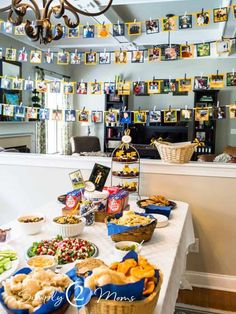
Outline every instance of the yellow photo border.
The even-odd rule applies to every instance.
[[[164,118],[164,123],[174,123],[178,122],[177,109],[171,109],[169,110],[163,110],[164,116],[163,114]],[[170,112],[170,111],[175,113],[175,121],[167,121],[166,118],[166,113],[169,112]]]
[[[222,39],[224,40],[220,40],[216,41],[216,52],[218,55],[219,56],[226,54],[230,54],[232,50],[232,43],[230,39]],[[221,42],[228,42],[229,46],[229,51],[220,53],[218,49],[218,47],[219,43],[223,43]]]
[[[104,83],[101,81],[97,81],[99,82],[89,82],[88,84],[89,90],[89,94],[92,95],[102,95],[103,91],[102,84]],[[99,92],[93,93],[91,93],[93,83],[94,84],[100,84],[101,88]]]
[[[19,78],[21,79],[18,79],[18,81],[21,81],[22,87],[21,89],[15,88],[13,87],[14,79],[13,77],[12,82],[12,88],[10,89],[17,91],[25,89],[24,88],[24,79]]]
[[[118,117],[119,111],[114,109],[115,110],[110,110],[104,111],[104,122],[107,123],[117,123],[118,121]],[[106,121],[106,117],[109,112],[111,112],[115,114],[115,121],[110,122]]]
[[[82,123],[88,123],[89,122],[89,118],[90,112],[89,110],[76,110],[76,113],[77,117],[76,121]],[[88,119],[84,121],[82,120],[80,120],[80,116],[82,112],[86,112],[88,117]]]
[[[114,52],[114,63],[117,64],[124,65],[122,64],[127,64],[128,62],[128,52],[129,51],[125,50],[120,51],[118,50]],[[125,52],[126,54],[126,61],[124,62],[117,62],[116,59],[116,55],[122,53],[120,52]]]
[[[173,18],[175,21],[175,25],[174,29],[170,30],[166,30],[164,26],[165,26],[165,24],[164,20],[167,20],[168,18],[169,17],[165,17],[161,18],[162,26],[162,30],[163,32],[167,32],[171,31],[169,32],[176,31],[177,31],[177,16],[174,16],[170,18]]]
[[[57,54],[57,64],[60,65],[68,65],[70,61],[70,53],[68,51],[60,52],[60,50]],[[67,54],[68,58],[67,57],[67,62],[66,63],[62,62],[59,61],[59,55],[62,54]]]
[[[38,108],[34,107],[26,107],[26,118],[31,119],[37,119],[38,112]],[[32,115],[30,118],[29,113],[29,111],[32,110],[33,108],[35,112],[33,113],[35,114],[32,118]]]
[[[117,90],[117,94],[120,95],[130,95],[131,91],[131,82],[129,81],[125,81],[125,83],[123,82],[119,82],[116,84]],[[127,85],[125,89],[124,87],[124,85]],[[125,93],[124,91],[125,90]]]
[[[36,91],[40,93],[44,93],[48,92],[49,88],[48,85],[49,81],[45,80],[36,80],[35,83],[35,89],[38,90]],[[40,91],[38,88],[39,81],[40,82],[46,82],[47,86],[47,90],[45,91]]]
[[[86,65],[96,65],[97,63],[97,52],[85,52],[85,56],[84,63]],[[95,56],[95,62],[87,62],[87,55],[91,53],[93,53]]]
[[[111,31],[110,29],[112,24],[108,23],[104,23],[106,24],[98,24],[96,25],[97,29],[97,36],[98,38],[102,38],[102,39],[110,37],[110,31]],[[105,36],[101,36],[100,33],[102,29],[103,26],[106,26],[107,31],[107,35]]]
[[[63,82],[63,94],[66,95],[75,94],[75,82]],[[65,93],[65,89],[64,88],[66,87],[64,86],[68,84],[71,84],[73,86],[73,90],[74,91]]]
[[[236,105],[232,105],[234,104],[228,106],[228,108],[229,112],[228,110],[229,114],[229,118],[232,119],[236,119],[236,115],[234,116],[232,116],[231,110],[234,109],[232,110],[236,111]]]
[[[219,75],[215,74],[213,74],[209,76],[209,84],[210,88],[224,88],[225,86],[225,81],[224,83],[225,78],[225,74],[217,74]],[[222,76],[223,78],[221,82],[221,85],[219,86],[218,87],[217,83],[212,83],[212,80],[213,76]]]
[[[70,29],[74,29],[72,28],[68,28],[68,34],[67,38],[71,39],[76,38],[80,38],[80,26],[75,27],[78,29],[78,35],[76,36],[71,36],[70,33]]]
[[[12,48],[6,48],[5,59],[5,60],[10,61],[16,61],[17,57],[17,54],[16,49]],[[9,50],[14,51],[14,54],[15,58],[7,58],[7,55]]]
[[[178,88],[179,92],[188,92],[192,91],[193,87],[192,86],[193,82],[192,78],[185,78],[187,79],[183,78],[179,78],[175,80],[178,82]],[[188,81],[186,80],[190,81],[190,84],[186,85],[189,87],[186,89],[182,89],[180,86],[180,82],[181,80],[185,80]]]
[[[147,122],[147,111],[145,110],[142,110],[138,111],[133,111],[133,118],[134,116],[133,122],[136,124],[146,124]],[[144,115],[145,117],[145,121],[141,122],[143,121],[138,121],[136,115],[140,113],[144,113],[146,115]]]
[[[227,22],[228,20],[229,10],[227,6],[223,6],[225,7],[213,8],[213,21],[214,23],[218,23]],[[218,21],[215,20],[215,11],[218,10],[223,10],[221,9],[226,9],[226,20]]]
[[[142,22],[130,22],[126,23],[126,24],[128,28],[128,35],[131,36],[140,36],[142,33]],[[139,27],[139,32],[134,34],[132,34],[130,33],[130,29],[132,25],[138,25]]]
[[[195,54],[195,45],[192,44],[188,45],[184,44],[186,45],[180,45],[180,58],[185,59],[189,59],[194,58]],[[184,47],[191,47],[191,52],[193,52],[191,57],[184,57],[182,56],[183,48]]]
[[[207,10],[203,12],[204,13],[208,13],[209,17],[209,20],[207,24],[203,23],[205,24],[199,25],[197,22],[197,16],[198,14],[202,14],[203,13],[200,11],[194,14],[196,15],[195,19],[196,21],[195,26],[200,27],[204,27],[209,26],[211,22],[210,23],[210,19],[211,15],[209,10]]]
[[[157,49],[158,49],[160,53],[159,54],[159,58],[155,61],[151,61],[150,58],[150,51],[154,49],[153,48],[149,48],[148,51],[148,62],[151,63],[160,62],[161,60],[161,48],[157,47]]]
[[[29,60],[31,64],[41,64],[42,62],[42,51],[38,50],[32,50],[31,49],[30,54]],[[38,62],[32,62],[31,60],[32,54],[35,52],[39,53],[40,59],[40,61]]]
[[[208,107],[198,107],[194,108],[194,119],[195,121],[200,122],[208,122],[209,120],[209,114],[210,112]],[[202,119],[198,119],[196,120],[196,112],[199,110],[207,110],[207,113],[206,118]]]
[[[17,36],[25,36],[26,34],[25,33],[25,29],[24,32],[23,34],[17,34],[16,31],[17,27],[21,26],[20,25],[24,25],[24,27],[26,23],[21,23],[21,24],[17,26],[15,26],[14,31],[14,35]]]
[[[160,94],[161,84],[161,80],[152,80],[150,81],[146,81],[148,85],[147,86],[147,93],[151,95]],[[158,90],[154,92],[151,90],[150,89],[150,83],[154,83],[152,82],[158,83]]]

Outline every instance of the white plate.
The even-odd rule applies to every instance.
[[[11,269],[8,270],[4,272],[0,275],[0,283],[8,278],[14,273],[15,273],[19,265],[19,261],[20,261],[18,257],[16,260],[12,261],[12,265]],[[15,249],[9,245],[5,245],[0,247],[0,251],[5,250],[10,250],[15,251]]]
[[[168,218],[164,215],[158,214],[154,214],[154,216],[157,220],[157,224],[156,228],[162,228],[167,226],[169,222]]]

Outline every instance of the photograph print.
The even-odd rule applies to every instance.
[[[26,113],[26,109],[25,106],[15,106],[15,110],[14,115],[16,118],[25,118]]]
[[[183,16],[179,16],[179,29],[188,29],[192,28],[192,15],[181,15]]]
[[[194,79],[194,89],[197,90],[205,90],[209,88],[208,80],[209,80],[208,76],[195,76]]]
[[[164,110],[164,123],[176,123],[177,121],[177,110],[173,109],[168,109],[170,110]]]
[[[198,12],[196,15],[196,25],[202,27],[200,26],[205,26],[209,25],[210,21],[210,12],[208,11],[203,11],[202,9],[202,12]]]
[[[183,58],[192,58],[194,57],[195,47],[194,45],[181,45],[180,50],[180,57]]]
[[[95,189],[98,191],[102,191],[104,187],[108,176],[110,171],[110,168],[96,163],[94,166],[94,167],[89,178],[89,182],[90,181],[95,184]]]
[[[106,95],[115,94],[116,90],[116,86],[115,82],[104,82],[104,92]]]
[[[135,111],[133,112],[134,116],[134,123],[137,124],[146,124],[147,118],[147,112],[145,111]]]
[[[137,82],[133,82],[133,92],[135,96],[138,96],[147,95],[147,82],[143,81],[135,81]]]
[[[210,88],[223,88],[224,86],[224,74],[214,74],[210,76]]]
[[[228,16],[227,7],[222,7],[224,8],[217,8],[213,9],[213,17],[214,23],[225,22],[228,20]]]
[[[115,51],[115,64],[127,64],[128,60],[128,52],[126,51],[121,50],[119,51]]]
[[[163,57],[164,57],[163,59],[164,61],[168,61],[177,60],[179,56],[179,45],[173,45],[169,46],[163,47],[164,52]]]
[[[63,51],[62,52],[58,52],[57,55],[57,64],[60,65],[68,65],[69,63],[70,57],[69,52]]]
[[[39,111],[39,120],[46,121],[44,120],[49,120],[50,114],[50,109],[46,108],[40,108]]]
[[[227,55],[230,54],[231,50],[231,46],[232,44],[231,40],[227,39],[225,39],[221,41],[216,41],[216,51],[219,56],[223,55]]]
[[[100,52],[99,55],[99,64],[110,64],[111,62],[111,53],[109,52]]]
[[[209,109],[207,108],[195,108],[195,121],[200,122],[205,122],[209,120]]]
[[[161,59],[161,48],[160,48],[156,46],[155,46],[152,48],[148,49],[148,61],[151,62],[159,62]]]
[[[16,61],[16,49],[8,48],[6,48],[5,59],[8,61]]]
[[[233,13],[235,20],[236,18],[236,5],[233,5]]]
[[[72,28],[68,28],[68,38],[79,38],[79,34],[80,36],[79,31],[79,25],[78,27]]]
[[[33,91],[34,87],[34,81],[27,79],[29,80],[25,80],[24,83],[24,89],[25,91],[29,91],[29,92]]]
[[[191,109],[181,109],[180,116],[180,121],[185,122],[187,122],[193,119],[193,110]]]
[[[82,53],[75,51],[76,52],[71,52],[70,55],[70,64],[81,64],[82,60]]]
[[[52,64],[54,60],[54,53],[50,51],[50,49],[47,51],[43,52],[43,63],[48,64]]]
[[[183,79],[179,79],[177,80],[179,85],[178,84],[178,88],[179,92],[188,92],[192,91],[192,79],[190,78],[185,78]]]
[[[143,63],[144,61],[144,51],[140,50],[134,50],[133,52],[132,50],[131,59],[131,63]]]
[[[145,22],[146,26],[146,34],[150,34],[159,33],[159,20],[157,19],[151,19]]]
[[[125,35],[125,24],[121,23],[117,24],[119,23],[115,24],[113,24],[113,35],[114,37],[123,36]]]
[[[24,47],[18,51],[18,61],[21,62],[27,62],[28,60],[28,53],[25,47]]]
[[[94,25],[87,25],[83,27],[83,38],[94,38],[95,29]]]
[[[94,123],[102,123],[103,121],[103,111],[92,111],[91,114],[91,121]]]
[[[12,81],[12,90],[22,90],[23,88],[23,79],[13,78]]]
[[[160,93],[160,81],[156,80],[152,80],[154,81],[148,81],[148,94],[156,94]]]
[[[91,52],[85,52],[85,64],[88,65],[96,65],[97,61],[97,53],[95,52],[89,51]]]
[[[34,64],[38,64],[41,63],[42,59],[42,51],[38,50],[34,50],[30,52],[30,63]]]
[[[89,84],[90,90],[90,94],[93,95],[101,95],[102,93],[102,82],[98,82],[96,81],[94,82],[90,82]]]
[[[81,110],[83,111],[79,111],[78,118],[78,122],[86,122],[86,124],[89,120],[89,111],[87,110]]]
[[[77,82],[76,85],[76,94],[85,95],[87,94],[88,87],[88,83],[86,82]]]
[[[55,81],[50,82],[49,87],[50,85],[50,93],[60,93],[61,91],[61,81],[57,80],[53,80]]]
[[[161,123],[161,110],[154,110],[156,111],[152,110],[154,111],[149,111],[149,122],[152,123]]]
[[[108,24],[102,23],[104,24],[100,24],[97,26],[97,30],[98,38],[105,38],[109,37],[110,33],[110,25]]]
[[[124,112],[120,112],[120,123],[123,124],[130,124],[132,120],[131,116],[131,112],[127,111],[122,111]]]
[[[224,106],[220,106],[218,107],[214,107],[213,112],[213,119],[218,120],[225,119],[226,117],[226,107]]]
[[[209,42],[207,43],[200,43],[196,45],[197,57],[203,57],[210,56],[210,44]]]
[[[75,84],[74,82],[64,82],[63,86],[63,90],[64,94],[68,95],[70,94],[74,94]]]
[[[73,109],[66,109],[65,112],[65,122],[75,122],[76,120],[76,111]]]
[[[131,22],[133,23],[128,23],[128,35],[131,36],[136,36],[141,35],[142,30],[142,26],[141,22]]]
[[[228,72],[226,75],[226,85],[229,86],[236,86],[236,71],[235,73],[233,72]]]
[[[22,23],[19,25],[15,26],[14,33],[16,36],[21,36],[25,35],[25,25],[26,24]]]
[[[168,16],[170,17],[166,17],[162,19],[162,30],[165,31],[176,31],[177,29],[177,20],[176,16]]]

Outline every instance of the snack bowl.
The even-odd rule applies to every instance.
[[[19,226],[20,226],[22,233],[26,235],[33,235],[41,232],[43,225],[45,222],[45,217],[43,214],[39,213],[27,213],[17,217],[17,221]]]
[[[83,233],[85,227],[86,219],[77,215],[72,215],[74,216],[59,216],[54,218],[53,220],[53,224],[54,232],[56,235],[60,235],[63,237],[74,237],[78,235]],[[73,223],[69,223],[70,220],[70,218]],[[63,218],[64,220],[65,223],[63,223]],[[75,221],[78,220],[78,222]]]
[[[135,251],[138,255],[140,252],[142,247],[141,246],[138,242],[130,241],[120,241],[115,243],[114,248],[115,254],[117,259],[123,259],[123,257],[127,255],[130,251]]]
[[[34,256],[28,259],[27,262],[28,265],[32,270],[36,268],[42,268],[45,270],[49,269],[53,271],[55,271],[55,270],[57,266],[57,262],[55,257],[51,255],[37,255],[39,256]]]

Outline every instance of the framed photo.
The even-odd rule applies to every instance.
[[[172,16],[168,17],[162,18],[162,30],[165,31],[176,31],[177,29],[177,17],[175,16]]]
[[[234,18],[236,19],[236,5],[234,5],[232,6]]]
[[[210,43],[201,43],[196,45],[197,57],[203,57],[210,56]]]
[[[27,62],[28,60],[28,53],[25,47],[24,47],[18,51],[18,61],[21,62]]]
[[[148,61],[151,62],[159,62],[161,59],[161,48],[155,46],[152,48],[148,49]]]
[[[4,77],[1,79],[1,88],[4,89],[11,89],[12,81],[10,78]]]
[[[210,12],[208,11],[201,11],[203,12],[198,12],[196,15],[196,25],[201,27],[202,26],[208,26],[210,23]]]
[[[177,121],[177,110],[173,109],[169,109],[171,110],[164,110],[164,123],[176,123]]]
[[[105,123],[108,124],[112,123],[116,123],[118,120],[118,111],[116,110],[108,110],[110,111],[105,111],[104,114]]]
[[[127,111],[123,111],[125,112],[120,112],[120,123],[123,124],[131,124],[132,119],[131,116],[131,112]]]
[[[62,52],[58,52],[57,55],[57,64],[60,65],[68,65],[69,63],[70,57],[69,52],[64,51]]]
[[[217,75],[211,75],[210,78],[210,88],[223,88],[224,86],[224,74],[217,74],[219,75],[215,74]]]
[[[236,105],[230,105],[229,108],[229,118],[232,119],[236,119]]]
[[[236,86],[236,71],[235,73],[231,72],[228,72],[226,75],[226,85],[229,86]]]
[[[126,51],[115,51],[115,64],[127,64],[128,60],[128,52]]]
[[[70,179],[74,190],[79,189],[81,189],[85,187],[85,183],[81,172],[82,171],[78,170],[76,171],[75,171],[69,174]]]
[[[31,107],[27,107],[27,113],[26,115],[28,119],[37,119],[38,115],[38,108]]]
[[[48,108],[40,108],[39,111],[39,120],[46,121],[44,120],[49,120],[50,116],[50,109]]]
[[[25,80],[24,83],[24,90],[27,91],[32,92],[34,88],[34,81],[30,80]]]
[[[72,109],[66,109],[65,112],[65,122],[75,122],[76,120],[76,111]]]
[[[152,80],[154,81],[148,81],[148,94],[159,94],[160,92],[160,81],[156,80]]]
[[[228,20],[228,16],[227,7],[222,7],[224,8],[217,8],[213,9],[213,17],[214,23],[225,22]]]
[[[53,80],[55,81],[51,81],[49,84],[49,88],[50,86],[49,91],[51,93],[61,93],[61,81],[57,80]]]
[[[215,120],[219,120],[227,118],[226,117],[226,107],[224,106],[220,106],[218,107],[214,107],[213,112],[213,117]]]
[[[103,111],[92,111],[91,114],[91,121],[94,123],[102,123],[103,121]]]
[[[30,54],[30,63],[34,64],[38,64],[41,63],[42,59],[42,52],[39,50],[33,50],[35,51],[31,51]]]
[[[3,116],[13,117],[14,115],[14,105],[8,104],[3,104],[2,113]]]
[[[10,22],[3,22],[2,31],[5,33],[12,34],[13,32],[13,24]]]
[[[93,95],[101,95],[103,91],[102,88],[102,82],[98,82],[96,81],[94,82],[90,82],[89,84],[90,90],[90,94]]]
[[[48,82],[44,80],[37,80],[36,83],[36,90],[41,93],[46,93],[48,90]]]
[[[227,39],[225,39],[221,41],[216,41],[216,51],[219,56],[224,55],[229,55],[231,51],[231,44],[232,46],[231,40]]]
[[[179,29],[188,29],[192,28],[192,15],[181,15],[183,16],[179,16]]]
[[[83,38],[94,38],[95,30],[95,29],[94,25],[87,25],[83,27]]]
[[[89,111],[85,110],[81,110],[83,111],[79,111],[78,117],[78,121],[81,122],[89,122]]]
[[[76,52],[71,52],[70,55],[70,64],[81,64],[82,62],[82,53],[75,51]]]
[[[149,122],[152,123],[161,123],[161,110],[156,110],[154,111],[150,111],[149,114]]]
[[[160,29],[159,31],[159,19],[151,19],[145,22],[146,26],[146,34],[150,34],[159,33]]]
[[[201,142],[205,142],[206,140],[206,132],[202,131],[197,131],[196,134],[196,138]]]
[[[85,52],[85,64],[88,65],[96,65],[97,61],[97,53],[95,52],[89,51],[91,52]]]
[[[133,22],[131,23],[127,23],[128,27],[128,35],[131,36],[137,36],[141,35],[142,29],[142,23],[140,22]]]
[[[25,23],[21,23],[20,25],[15,26],[14,30],[14,34],[17,36],[24,36],[25,34]]]
[[[52,64],[54,60],[54,53],[49,50],[45,52],[43,52],[43,62],[46,64]]]
[[[116,23],[118,24],[113,24],[113,35],[114,37],[123,36],[125,35],[125,24],[123,23],[118,23],[120,24]]]
[[[164,48],[164,59],[165,61],[176,60],[178,59],[178,47],[176,46],[170,46],[172,47],[168,47]]]
[[[68,38],[79,38],[80,36],[79,29],[79,25],[78,27],[72,28],[68,28]]]
[[[105,38],[109,37],[110,33],[110,25],[108,24],[102,23],[104,24],[98,24],[97,26],[97,30],[98,38]]]
[[[195,76],[194,79],[194,89],[197,90],[205,90],[209,88],[208,81],[208,76]]]
[[[12,81],[12,90],[23,90],[23,79],[13,78]]]
[[[117,94],[120,95],[130,95],[130,82],[118,82],[117,85]]]
[[[147,95],[147,82],[143,81],[135,81],[137,82],[133,82],[133,92],[135,96],[138,96]]]
[[[116,86],[115,82],[105,82],[104,85],[104,93],[108,95],[113,94],[115,94],[116,90]]]
[[[194,56],[195,46],[193,45],[181,45],[180,50],[180,57],[183,58],[193,58]]]
[[[193,110],[191,109],[181,109],[180,114],[180,121],[185,122],[191,121],[193,118]]]
[[[179,92],[188,92],[192,91],[192,80],[193,79],[189,78],[184,79],[186,78],[182,79],[179,79],[177,80],[178,84],[178,88]]]
[[[166,94],[174,92],[176,92],[177,88],[177,84],[176,80],[172,79],[165,79],[161,81],[160,93],[162,94]]]
[[[209,109],[207,108],[195,108],[195,121],[202,122],[210,121],[209,120]]]
[[[110,168],[99,164],[95,164],[93,169],[89,178],[89,182],[90,181],[95,184],[95,189],[98,191],[102,191],[104,187],[110,171]]]
[[[8,48],[6,48],[5,59],[5,60],[10,61],[16,61],[16,49]]]
[[[134,50],[133,52],[132,50],[131,59],[131,63],[143,63],[144,61],[144,51],[140,50]]]
[[[87,95],[88,89],[88,83],[86,82],[77,82],[76,85],[76,94]]]
[[[100,52],[99,55],[99,64],[110,64],[111,62],[111,53],[109,52]]]
[[[134,116],[134,123],[137,124],[146,124],[147,118],[147,112],[145,111],[135,111],[133,112]]]
[[[6,92],[5,94],[4,92],[4,96],[3,100],[5,104],[16,106],[16,105],[20,105],[20,96],[18,92],[10,92]]]
[[[25,106],[15,106],[14,116],[17,118],[25,118],[26,113],[26,109]]]
[[[73,82],[64,82],[63,85],[63,90],[64,94],[68,95],[70,94],[74,94],[75,90],[75,85],[74,87],[75,83]]]
[[[62,110],[54,109],[56,110],[52,110],[52,120],[58,121],[62,121],[62,117],[63,113]]]

